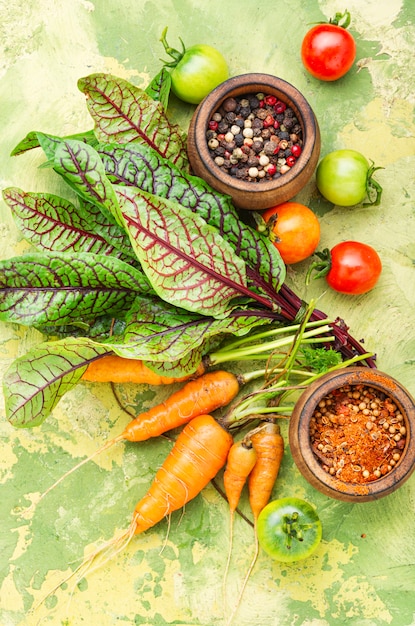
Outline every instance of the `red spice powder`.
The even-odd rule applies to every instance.
[[[393,400],[379,390],[362,384],[346,385],[332,392],[320,401],[310,421],[310,435],[313,451],[325,471],[345,482],[359,484],[377,480],[391,471],[400,460],[406,441],[406,426],[404,417]]]

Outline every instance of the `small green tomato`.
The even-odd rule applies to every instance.
[[[313,553],[320,543],[322,536],[322,524],[313,506],[304,500],[292,496],[275,500],[267,504],[258,517],[257,525],[258,541],[263,550],[270,556],[277,561],[289,563],[305,559]]]
[[[316,170],[316,185],[322,195],[333,204],[346,207],[361,203],[367,196],[368,200],[367,204],[379,205],[381,199],[382,189],[378,182],[373,179],[373,173],[380,168],[370,164],[366,158],[358,150],[344,149],[331,152],[323,157]]]
[[[182,41],[182,51],[177,51],[168,45],[166,40],[167,26],[163,32],[160,40],[163,44],[167,54],[172,57],[173,61],[164,64],[171,69],[172,92],[180,99],[191,104],[198,104],[218,85],[228,79],[229,73],[227,64],[221,53],[214,47],[204,44],[199,44],[186,49]]]

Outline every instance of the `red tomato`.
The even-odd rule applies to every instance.
[[[334,246],[329,253],[330,257],[329,270],[326,276],[327,283],[330,287],[338,292],[351,295],[363,294],[371,290],[377,283],[382,270],[382,264],[378,254],[371,246],[363,243],[352,241],[345,241]]]
[[[307,258],[313,254],[316,249],[320,239],[320,224],[318,219],[311,209],[306,206],[296,202],[286,202],[266,210],[262,215],[269,228],[271,240],[279,251],[285,264],[291,264],[299,262]]]
[[[339,15],[329,23],[319,24],[315,26],[308,31],[303,40],[301,50],[301,56],[303,64],[309,73],[318,79],[325,81],[334,81],[345,75],[350,69],[354,62],[356,54],[356,44],[354,38],[346,28],[350,20],[350,15],[346,12],[346,17],[345,26],[338,25],[337,21],[344,16]]]

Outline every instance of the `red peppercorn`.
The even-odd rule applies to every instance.
[[[291,167],[295,164],[296,160],[296,158],[295,157],[291,155],[286,158],[286,164],[290,167]]]
[[[302,149],[300,145],[298,144],[294,144],[291,148],[292,155],[297,158],[299,157],[302,151]]]
[[[275,164],[269,164],[267,169],[266,171],[267,175],[271,177],[274,176],[277,170],[277,168]]]
[[[218,126],[218,122],[214,120],[211,120],[209,123],[209,129],[215,131],[217,130]]]
[[[271,95],[267,95],[265,98],[265,103],[268,105],[273,106],[277,103],[277,99],[275,96]]]
[[[274,125],[274,118],[270,113],[263,121],[263,127],[266,128],[267,128]]]
[[[283,113],[286,109],[286,104],[278,100],[274,107],[275,112],[278,114],[279,114]]]
[[[275,119],[273,126],[276,130],[277,129],[280,127],[280,123],[276,120]]]

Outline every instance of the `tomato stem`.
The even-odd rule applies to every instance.
[[[378,206],[380,203],[383,190],[381,186],[377,181],[373,179],[374,172],[380,169],[385,169],[379,166],[377,168],[372,161],[372,163],[367,173],[366,180],[366,191],[369,201],[363,204],[363,206],[367,206],[371,205]]]
[[[333,24],[345,29],[347,29],[350,24],[351,20],[351,16],[350,11],[346,10],[342,13],[338,12],[336,12],[334,18],[331,18],[329,21],[330,24]]]
[[[321,278],[327,275],[331,268],[331,254],[330,249],[326,248],[321,252],[316,252],[313,254],[321,260],[312,262],[307,272],[305,281],[307,286],[309,285],[312,273],[315,272],[317,273],[313,276],[313,279]]]
[[[302,542],[304,539],[304,532],[312,528],[312,524],[301,524],[299,521],[299,514],[296,510],[290,514],[284,515],[283,520],[283,531],[287,534],[286,541],[286,546],[289,550],[291,548],[293,539]]]
[[[186,51],[185,45],[180,37],[179,38],[182,47],[182,51],[179,51],[169,46],[166,39],[168,27],[166,26],[163,31],[160,40],[163,45],[166,52],[174,60],[170,61],[165,61],[161,59],[165,66],[173,68],[177,66],[177,65],[183,57]]]

